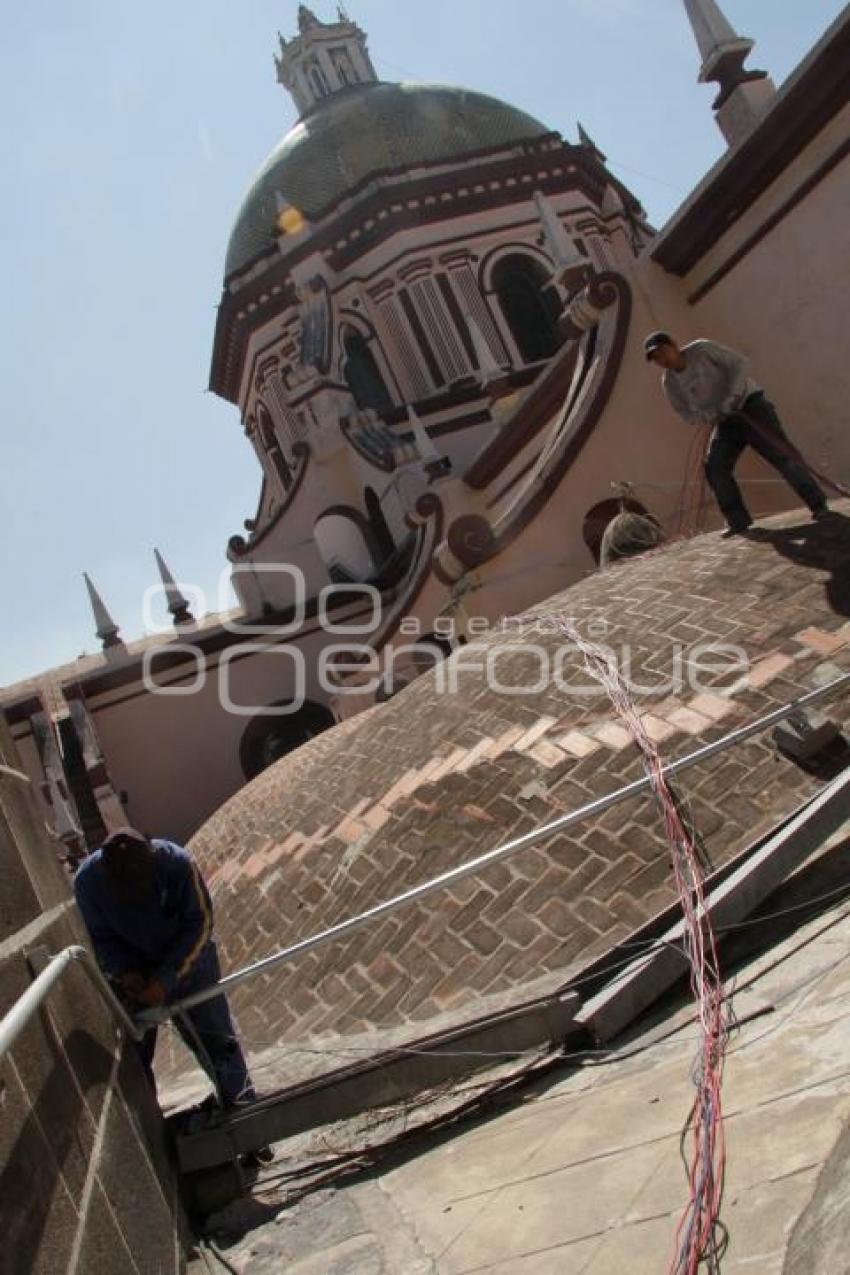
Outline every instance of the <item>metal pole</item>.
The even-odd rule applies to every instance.
[[[596,816],[616,805],[641,794],[651,786],[647,776],[591,802],[440,875],[378,904],[358,915],[341,922],[223,978],[219,982],[164,1007],[143,1011],[136,1020],[151,1023],[162,1021],[178,1011],[200,1004],[279,964],[341,937],[402,906],[420,899],[465,877],[476,873],[538,842]],[[790,703],[665,766],[662,771],[666,777],[671,777],[757,734],[842,687],[850,685],[850,672]]]
[[[114,995],[86,949],[81,946],[70,946],[54,956],[0,1022],[0,1061],[3,1058],[69,966],[76,962],[80,962],[96,988],[107,1003],[114,1016],[132,1039],[140,1040],[146,1032],[146,1025],[140,1026],[135,1023]]]

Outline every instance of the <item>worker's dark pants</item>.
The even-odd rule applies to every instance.
[[[184,1041],[205,1071],[209,1073],[211,1068],[218,1082],[223,1100],[227,1105],[252,1100],[256,1096],[224,994],[196,1006],[175,1017],[174,1022]],[[206,946],[189,977],[180,981],[172,999],[179,999],[210,985],[221,977],[216,945],[210,941]],[[155,1026],[144,1037],[137,1047],[149,1080],[154,1084],[152,1065],[158,1032]]]
[[[706,476],[729,526],[737,531],[747,527],[752,519],[733,474],[734,467],[745,447],[751,446],[780,473],[813,512],[826,506],[826,496],[804,464],[785,433],[773,405],[759,392],[748,397],[738,413],[725,418],[718,424],[711,439],[705,465]]]

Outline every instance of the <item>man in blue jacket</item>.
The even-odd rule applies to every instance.
[[[212,936],[213,914],[207,887],[187,850],[165,840],[150,840],[130,827],[113,832],[99,849],[83,861],[74,878],[75,897],[92,940],[97,961],[130,1009],[159,1006],[209,986],[220,979],[218,956]],[[252,1101],[256,1096],[224,994],[189,1009],[175,1021],[183,1039],[207,1072],[212,1067],[226,1106]],[[153,1025],[138,1046],[143,1065],[152,1084],[157,1029]]]

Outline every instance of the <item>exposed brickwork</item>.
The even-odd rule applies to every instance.
[[[537,677],[506,631],[482,640],[501,647],[497,674],[518,694],[496,694],[476,671],[459,672],[457,694],[440,694],[435,674],[426,674],[392,701],[313,741],[259,777],[206,824],[192,844],[213,881],[224,963],[232,968],[306,936],[641,776],[638,753],[600,692],[571,696],[568,687],[587,686],[587,676],[573,652],[543,694],[518,689]],[[250,1049],[278,1040],[423,1021],[449,1008],[470,1009],[477,997],[503,992],[552,970],[568,974],[673,899],[668,858],[654,808],[639,798],[404,910],[240,989],[234,999]],[[523,635],[553,654],[562,640],[545,618],[559,611],[580,623],[606,620],[605,644],[631,649],[631,679],[654,690],[639,699],[650,731],[668,757],[681,755],[818,684],[827,654],[831,673],[850,666],[850,519],[809,525],[800,514],[772,519],[762,540],[723,541],[713,534],[597,574],[535,610]],[[715,863],[720,863],[815,790],[818,782],[778,755],[767,736],[708,761],[677,780]],[[703,670],[701,686],[669,685],[676,642],[685,650],[709,641],[738,644],[747,655],[749,671]],[[832,715],[850,719],[850,699],[831,702]]]

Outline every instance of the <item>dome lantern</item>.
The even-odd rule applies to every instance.
[[[280,56],[275,58],[278,80],[290,93],[302,118],[310,114],[335,95],[353,87],[377,82],[378,78],[369,55],[365,33],[349,19],[344,9],[340,7],[337,22],[325,24],[308,8],[301,4],[298,15],[299,35],[290,41],[280,38]]]

